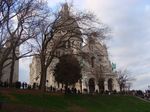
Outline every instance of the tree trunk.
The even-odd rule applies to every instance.
[[[40,54],[41,68],[41,73],[40,84],[40,88],[38,88],[42,91],[45,91],[46,89],[46,81],[47,73],[47,69],[51,63],[53,59],[53,57],[52,57],[48,60],[46,60],[46,56],[45,49],[47,48],[43,47],[42,52]],[[46,61],[47,61],[47,62],[46,63]]]
[[[46,67],[42,64],[41,65],[41,72],[40,85],[40,89],[41,91],[45,91],[46,89],[46,79],[47,71]],[[43,65],[43,66],[42,67],[42,65]]]
[[[13,49],[12,59],[10,72],[9,83],[10,87],[14,86],[13,85],[13,81],[14,73],[15,59],[15,50]]]
[[[2,81],[2,79],[1,79],[3,74],[2,71],[3,71],[3,67],[4,66],[0,65],[0,81]]]
[[[12,87],[13,86],[13,82],[14,72],[15,60],[13,58],[12,60],[10,73],[9,82],[10,87]]]
[[[82,80],[80,78],[79,83],[80,81],[80,88],[82,94]]]
[[[68,84],[66,82],[65,87],[65,94],[68,94]]]
[[[124,85],[120,84],[120,91],[123,92],[123,86]]]

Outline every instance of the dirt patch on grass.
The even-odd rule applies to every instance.
[[[9,101],[8,102],[4,102],[1,107],[0,111],[3,110],[5,112],[58,112],[58,110],[56,109],[46,108],[48,109],[40,107],[34,107],[29,105],[23,104],[13,103],[11,102],[17,101],[17,100],[14,94],[25,94],[38,95],[36,96],[44,94],[51,96],[62,96],[65,94],[61,93],[46,93],[39,90],[24,90],[5,88],[1,89],[0,87],[0,91],[3,96],[7,96],[5,97],[9,99]],[[70,112],[88,112],[88,110],[75,104],[72,104],[68,107],[66,107],[67,111]],[[63,112],[63,110],[60,110],[60,112]]]
[[[65,94],[61,93],[57,92],[57,93],[48,92],[44,92],[40,90],[31,90],[33,89],[29,90],[25,89],[21,89],[7,88],[0,88],[0,93],[5,95],[14,93],[17,94],[15,93],[24,94],[28,94],[37,95],[46,94],[52,96],[62,96]]]
[[[73,105],[67,109],[69,110],[67,111],[72,112],[88,112],[88,110],[82,107],[75,105]]]
[[[58,110],[50,109],[41,108],[33,107],[27,105],[19,104],[6,103],[2,104],[2,105],[0,109],[0,111],[9,112],[58,112]],[[68,107],[67,112],[88,112],[86,109],[76,105],[71,105],[73,106]],[[63,112],[63,110],[59,111],[62,112]]]
[[[19,104],[9,104],[5,103],[4,105],[3,103],[0,110],[8,112],[55,112],[57,111],[53,110],[41,108],[30,107],[30,106]]]

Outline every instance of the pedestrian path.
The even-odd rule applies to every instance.
[[[136,96],[134,97],[137,97],[139,99],[144,100],[142,101],[149,102],[150,104],[150,100],[146,99]]]

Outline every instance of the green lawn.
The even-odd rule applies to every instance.
[[[53,112],[150,112],[150,103],[146,102],[143,101],[137,98],[130,96],[112,96],[104,95],[102,96],[98,95],[94,96],[88,95],[59,95],[43,94],[39,95],[27,94],[21,94],[13,93],[10,95],[0,95],[0,101],[4,101],[11,104],[17,104],[25,106],[29,106],[33,108],[46,109]]]

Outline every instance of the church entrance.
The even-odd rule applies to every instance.
[[[114,80],[110,79],[108,81],[108,90],[111,91],[113,90],[113,81]]]
[[[102,77],[100,80],[99,78],[98,84],[100,93],[103,92],[104,92],[104,79]]]
[[[94,78],[90,78],[92,79],[89,79],[89,92],[92,93],[95,91],[95,82]]]

